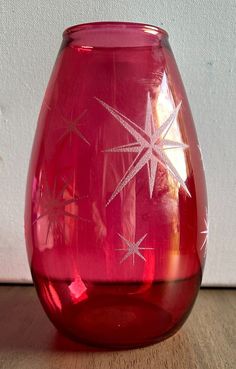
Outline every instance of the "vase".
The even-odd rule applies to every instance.
[[[205,260],[208,226],[206,189],[201,152],[185,91],[168,40],[168,33],[159,27],[137,23],[113,22],[100,22],[77,25],[65,30],[61,47],[42,103],[30,161],[26,193],[25,228],[28,257],[33,280],[40,300],[46,313],[56,328],[67,336],[81,343],[109,348],[134,348],[156,343],[174,334],[182,325],[190,313],[200,287]]]

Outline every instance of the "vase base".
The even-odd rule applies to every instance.
[[[162,340],[174,334],[186,319],[190,311],[198,291],[200,283],[200,274],[185,280],[172,282],[144,283],[89,283],[83,282],[86,287],[80,294],[73,282],[65,281],[55,281],[33,275],[40,298],[49,317],[57,328],[67,336],[79,342],[92,346],[116,349],[125,349],[146,346]]]

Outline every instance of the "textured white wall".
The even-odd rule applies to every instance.
[[[235,148],[236,130],[236,4],[235,0],[191,0],[144,0],[76,0],[65,1],[41,0],[1,0],[0,5],[0,205],[0,281],[29,281],[30,277],[24,244],[23,225],[24,198],[25,184],[28,162],[38,114],[43,96],[53,64],[61,42],[61,34],[65,27],[77,23],[101,20],[137,21],[159,25],[169,32],[171,45],[183,78],[190,102],[204,156],[207,179],[210,210],[210,231],[208,256],[204,277],[204,285],[236,285],[236,246],[235,241],[236,219],[236,152]]]

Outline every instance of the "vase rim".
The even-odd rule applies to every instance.
[[[124,39],[128,34],[137,32],[137,37],[142,35],[151,36],[152,40],[157,40],[159,41],[164,38],[168,38],[168,33],[163,29],[157,26],[150,24],[135,22],[110,21],[109,21],[102,21],[98,22],[93,22],[83,23],[71,26],[65,29],[63,33],[63,38],[71,38],[75,40],[79,39],[83,32],[101,31],[105,32],[108,31],[112,32],[113,31],[123,32]]]

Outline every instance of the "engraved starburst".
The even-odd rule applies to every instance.
[[[203,241],[201,246],[200,249],[201,251],[204,247],[204,257],[205,259],[207,250],[206,246],[208,241],[209,229],[209,224],[206,218],[205,220],[205,226],[204,230],[200,232],[200,233],[204,235]]]
[[[140,246],[140,245],[146,237],[148,235],[146,234],[135,243],[131,242],[125,238],[125,237],[120,234],[118,234],[119,236],[125,243],[128,247],[116,249],[118,251],[126,251],[125,255],[123,257],[120,261],[120,263],[122,263],[128,258],[132,255],[133,263],[134,266],[135,255],[139,256],[140,258],[146,262],[146,258],[141,254],[140,250],[152,250],[155,248],[141,247]]]
[[[60,137],[58,141],[59,142],[67,136],[71,137],[70,138],[70,142],[71,144],[72,135],[74,135],[74,134],[81,138],[86,144],[90,145],[90,143],[89,142],[81,132],[79,128],[82,124],[81,125],[80,121],[87,111],[85,109],[77,118],[73,120],[69,120],[63,117],[62,116],[63,124],[63,128],[64,132],[63,133]]]
[[[146,113],[145,127],[144,130],[124,115],[100,99],[96,98],[99,103],[132,135],[135,140],[135,142],[103,150],[106,152],[110,152],[123,153],[128,152],[137,153],[137,155],[120,181],[112,194],[106,205],[107,206],[137,174],[145,165],[147,165],[149,190],[150,198],[152,198],[158,164],[158,163],[166,168],[190,197],[190,193],[179,173],[166,154],[165,151],[171,149],[185,149],[189,147],[186,144],[166,139],[166,136],[177,117],[181,105],[181,101],[170,115],[159,128],[155,128],[153,115],[151,105],[150,95],[148,94]]]
[[[205,229],[202,231],[200,233],[205,235],[202,245],[200,249],[201,249],[206,245],[208,238],[209,230],[209,226],[207,221],[205,218]]]
[[[64,229],[63,225],[62,218],[69,217],[73,218],[77,220],[88,221],[88,220],[70,212],[66,210],[66,207],[71,204],[76,202],[81,199],[80,197],[65,199],[63,196],[65,191],[69,184],[65,183],[62,188],[58,193],[56,190],[56,181],[55,179],[52,190],[46,183],[45,191],[40,206],[41,211],[39,216],[34,220],[33,224],[37,223],[41,218],[47,217],[48,222],[45,242],[47,245],[49,235],[51,230],[54,230],[56,235],[64,237]]]

